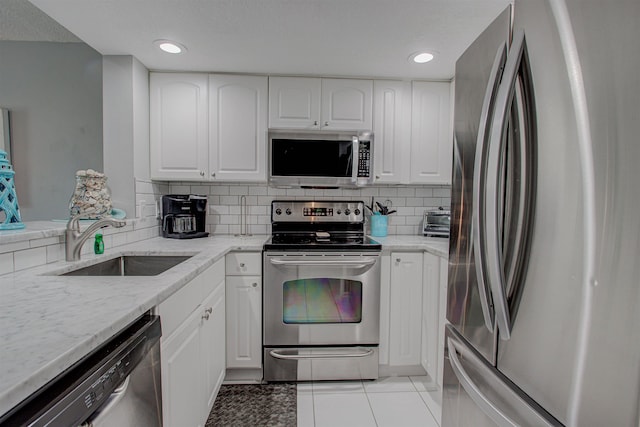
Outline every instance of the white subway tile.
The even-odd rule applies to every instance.
[[[433,189],[429,187],[425,187],[423,188],[417,188],[416,191],[415,195],[418,197],[432,197],[433,195]]]
[[[37,248],[28,249],[14,252],[14,267],[15,271],[19,271],[25,269],[37,266],[47,264],[47,254],[46,247],[39,247]]]
[[[267,192],[268,195],[275,196],[286,196],[287,194],[287,189],[283,188],[268,187]]]
[[[409,206],[424,206],[424,200],[423,198],[409,197],[407,198],[406,199],[406,205]]]
[[[223,205],[238,205],[239,203],[239,197],[236,195],[232,196],[221,196],[220,199],[220,204]]]
[[[8,253],[0,254],[0,275],[10,273],[14,271],[14,255],[13,251]]]
[[[416,189],[412,187],[401,187],[397,188],[397,196],[402,197],[415,197],[416,195]]]
[[[296,188],[294,189],[287,189],[286,191],[286,195],[289,196],[304,196],[305,194],[304,189],[300,189]]]
[[[229,225],[227,224],[221,224],[217,225],[212,225],[210,231],[211,229],[210,233],[214,235],[224,235],[229,234]]]
[[[451,195],[451,193],[450,188],[436,188],[438,189],[434,189],[433,194],[436,197],[450,197]]]
[[[4,244],[0,245],[0,253],[4,253],[13,252],[30,248],[29,241],[20,241],[22,242],[17,242]]]
[[[65,258],[65,248],[64,244],[57,244],[55,245],[50,245],[46,247],[46,263],[50,263],[62,260]]]
[[[267,195],[268,191],[266,186],[260,186],[256,185],[254,186],[250,186],[249,189],[248,194],[251,195],[257,195],[255,196],[262,195]]]
[[[240,185],[242,186],[231,186],[229,189],[229,194],[232,195],[248,195],[249,191],[249,187],[245,185]]]
[[[58,236],[53,237],[44,238],[29,240],[29,247],[33,248],[56,244],[60,242]]]
[[[177,185],[171,184],[170,187],[170,193],[173,194],[186,194],[190,193],[190,186],[188,185]]]

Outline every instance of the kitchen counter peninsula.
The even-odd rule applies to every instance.
[[[105,342],[140,316],[159,304],[231,251],[260,251],[268,235],[247,237],[217,236],[201,239],[186,240],[155,238],[107,250],[104,255],[84,255],[82,260],[74,262],[57,262],[0,276],[0,391],[0,415],[6,412]],[[56,275],[95,263],[97,258],[106,259],[132,254],[139,255],[186,255],[190,258],[157,276],[62,276]],[[376,239],[382,244],[383,251],[396,250],[422,250],[446,257],[448,244],[447,240],[415,236],[390,236]]]

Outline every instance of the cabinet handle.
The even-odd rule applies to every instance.
[[[208,307],[210,308],[205,309],[205,313],[209,313],[208,314],[212,313],[212,307]]]
[[[318,120],[314,121],[314,126],[318,126],[318,121],[316,121]]]
[[[329,126],[329,122],[327,121],[325,121],[324,124],[325,128],[327,126]]]
[[[202,319],[207,320],[208,320],[210,316],[209,313],[205,313],[202,317]]]
[[[252,287],[256,288],[258,285],[255,281],[253,284],[252,282]]]

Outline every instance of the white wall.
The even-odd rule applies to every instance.
[[[102,141],[102,56],[84,43],[64,43],[0,41],[0,106],[11,110],[12,140],[12,163],[16,172],[15,181],[19,205],[23,221],[60,218],[68,218],[68,203],[75,187],[75,172],[79,169],[103,170]]]

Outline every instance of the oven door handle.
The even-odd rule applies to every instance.
[[[323,359],[346,358],[353,358],[366,357],[371,355],[375,352],[371,349],[362,349],[362,351],[351,353],[331,353],[329,352],[313,354],[294,355],[284,354],[280,353],[280,351],[288,351],[286,350],[271,350],[269,354],[273,357],[278,359],[289,360],[314,359]]]
[[[270,263],[274,265],[289,266],[308,266],[343,267],[348,266],[361,268],[373,265],[377,262],[377,259],[355,260],[290,260],[274,259],[270,259]]]

